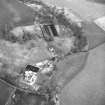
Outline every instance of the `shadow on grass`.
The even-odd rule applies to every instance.
[[[88,0],[86,1],[93,2],[103,4],[105,4],[105,0]]]

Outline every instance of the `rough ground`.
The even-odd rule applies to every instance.
[[[104,55],[105,49],[105,43],[104,45],[105,37],[105,32],[103,31],[93,23],[93,20],[101,16],[105,15],[105,6],[102,4],[97,4],[98,2],[99,1],[95,2],[88,0],[66,0],[66,2],[62,0],[59,1],[55,0],[43,0],[55,4],[59,5],[60,6],[65,6],[72,9],[75,12],[85,20],[89,22],[89,23],[84,25],[85,31],[84,35],[85,34],[88,37],[90,45],[89,48],[91,49],[89,54],[87,63],[83,71],[71,81],[71,82],[64,90],[61,97],[61,105],[104,105],[105,103],[105,88],[104,90],[105,84],[105,76],[104,78],[105,72],[105,64],[104,66],[105,58],[105,53]],[[93,0],[95,1],[97,0]],[[95,49],[92,49],[93,48]]]
[[[105,32],[103,31],[93,23],[94,19],[98,18],[105,15],[105,9],[104,0],[70,0],[62,1],[64,0],[57,1],[59,0],[50,0],[50,4],[51,3],[61,6],[64,6],[70,8],[84,19],[89,22],[90,25],[87,25],[86,28],[86,32],[92,47],[89,48],[97,47],[92,50],[91,50],[89,55],[88,58],[87,64],[83,71],[77,76],[73,79],[71,83],[65,88],[62,94],[61,101],[61,105],[105,105],[105,64],[104,66],[105,60],[105,43],[104,45],[105,37]],[[43,0],[45,1],[49,2],[49,0]],[[98,43],[97,45],[95,44]],[[99,45],[101,46],[96,46]]]
[[[93,20],[104,15],[105,15],[105,11],[104,13],[105,9],[105,4],[104,6],[105,2],[104,0],[59,0],[61,1],[55,0],[42,0],[48,3],[64,7],[70,8],[71,9],[79,15],[82,16],[80,17],[86,20]]]

